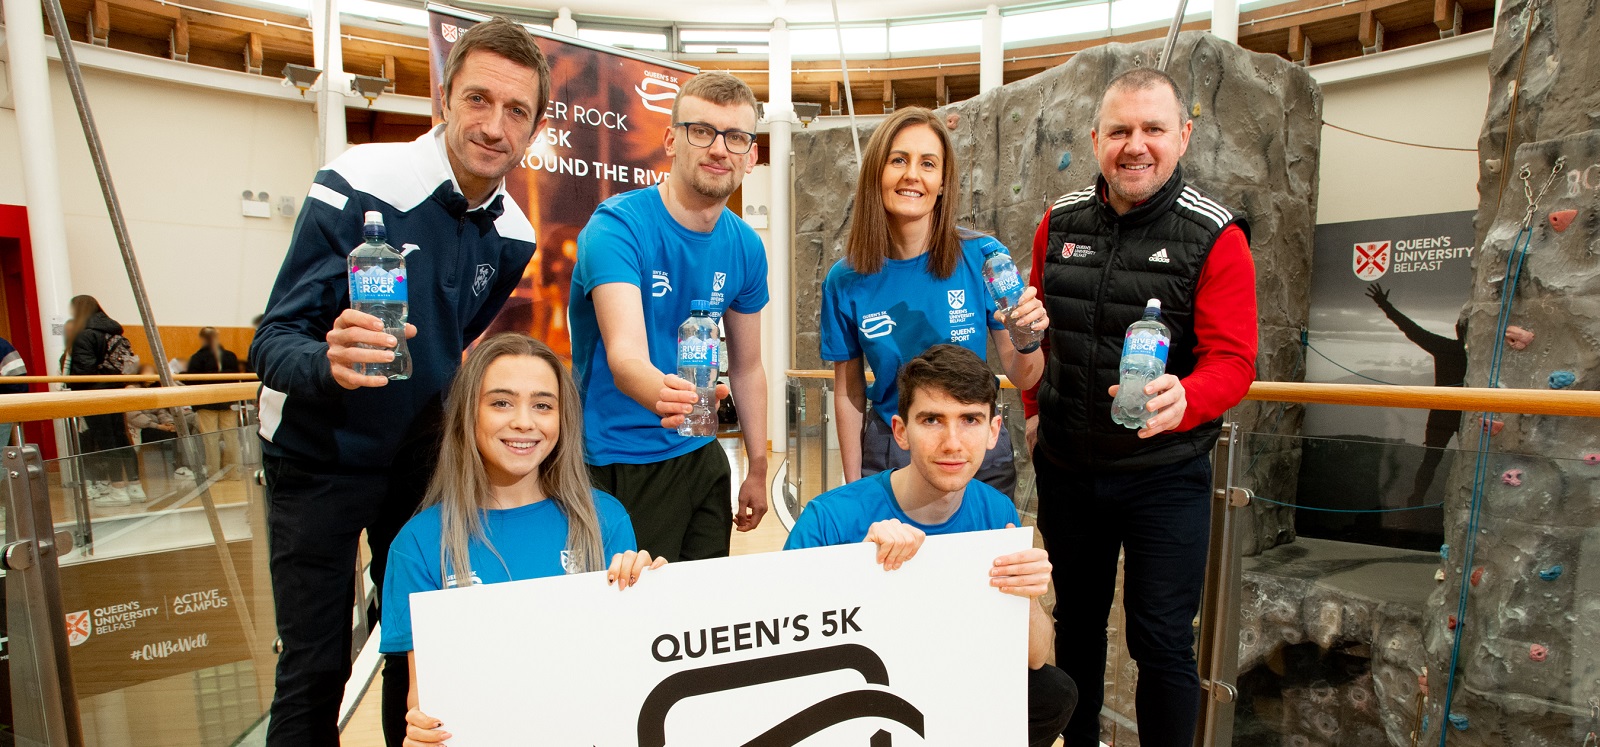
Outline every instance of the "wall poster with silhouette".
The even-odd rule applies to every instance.
[[[453,742],[486,747],[529,744],[616,747],[683,745],[973,746],[1025,744],[1027,720],[1027,642],[1029,601],[991,588],[988,573],[995,558],[1032,547],[1032,527],[929,537],[915,557],[891,573],[874,564],[876,545],[865,543],[672,564],[644,574],[638,584],[620,592],[599,572],[413,594],[411,602],[420,708],[446,725]]]
[[[520,283],[485,334],[522,330],[546,342],[562,357],[570,357],[567,310],[578,235],[597,205],[613,195],[661,182],[670,170],[670,159],[664,153],[663,138],[679,87],[698,71],[695,67],[530,28],[550,63],[552,82],[548,97],[546,129],[536,137],[520,165],[507,176],[507,189],[535,227],[538,248]],[[430,89],[434,91],[433,122],[442,122],[438,93],[445,62],[459,35],[488,16],[429,4]]]
[[[1465,306],[1470,294],[1475,238],[1470,211],[1318,225],[1315,234],[1310,319],[1307,334],[1305,381],[1372,385],[1461,386],[1465,375]],[[1300,535],[1436,551],[1441,541],[1443,488],[1464,421],[1460,412],[1309,404],[1306,411],[1298,501],[1301,506],[1336,510],[1297,510],[1296,531]]]

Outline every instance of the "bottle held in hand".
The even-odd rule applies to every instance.
[[[1170,331],[1159,321],[1161,305],[1159,299],[1149,299],[1143,317],[1128,328],[1120,364],[1119,389],[1112,406],[1112,420],[1131,429],[1141,429],[1154,414],[1145,407],[1151,397],[1144,391],[1147,384],[1164,374],[1170,342]]]
[[[720,338],[718,326],[710,317],[708,301],[694,299],[691,303],[691,316],[679,327],[677,375],[694,385],[698,398],[692,412],[686,415],[678,430],[679,435],[695,437],[715,436],[718,421],[714,401],[714,395],[719,370]]]
[[[1020,324],[1013,319],[1013,312],[1024,290],[1024,285],[1010,256],[1004,251],[996,250],[986,257],[983,267],[985,284],[997,307],[1002,313],[1012,343],[1019,352],[1030,353],[1038,348],[1044,333],[1029,326]]]
[[[397,340],[392,361],[381,363],[359,363],[353,366],[357,374],[383,376],[393,380],[409,379],[412,372],[412,361],[407,348],[405,329],[408,313],[408,304],[405,259],[386,242],[386,232],[381,213],[369,210],[365,215],[363,234],[365,242],[348,255],[348,273],[351,308],[381,319],[385,331]],[[361,345],[370,349],[387,349],[369,345]]]

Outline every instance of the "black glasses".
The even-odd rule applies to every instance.
[[[755,141],[756,134],[736,129],[720,130],[707,124],[698,122],[681,122],[674,125],[683,127],[690,144],[695,147],[708,148],[713,145],[718,135],[722,136],[726,149],[733,154],[744,154],[749,152]]]

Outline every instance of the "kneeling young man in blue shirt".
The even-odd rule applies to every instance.
[[[820,495],[807,505],[786,542],[785,550],[873,541],[878,545],[877,561],[887,570],[897,569],[916,554],[926,536],[1006,528],[1020,524],[1016,508],[1006,495],[974,478],[988,450],[996,444],[1003,424],[994,409],[999,386],[986,364],[972,351],[953,344],[935,345],[902,367],[898,379],[900,407],[891,424],[895,441],[910,454],[909,466],[867,477]],[[1031,599],[1029,619],[1029,746],[1051,746],[1070,718],[1078,697],[1076,685],[1062,670],[1047,664],[1053,643],[1053,624],[1037,600],[1047,592],[1051,566],[1044,549],[1034,548],[995,559],[990,584],[1003,592]]]

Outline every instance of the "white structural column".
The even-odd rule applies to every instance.
[[[1003,46],[1001,30],[1001,17],[997,5],[988,5],[983,21],[980,54],[980,94],[1003,85]]]
[[[59,162],[54,127],[42,11],[39,2],[6,2],[4,9],[5,33],[9,56],[8,65],[17,122],[36,288],[41,320],[41,334],[47,365],[53,373],[65,346],[60,327],[66,320],[72,287],[59,175]]]
[[[342,63],[342,41],[340,35],[338,0],[314,0],[310,4],[310,21],[313,32],[315,66],[322,70],[319,89],[316,96],[316,109],[318,121],[318,153],[321,164],[326,165],[347,149],[348,137],[345,114],[345,92],[349,87],[349,77],[345,74]]]
[[[769,134],[769,153],[771,181],[768,239],[769,292],[770,300],[767,309],[768,340],[766,366],[769,384],[768,401],[768,431],[772,451],[786,452],[786,373],[791,365],[794,310],[791,303],[792,199],[792,125],[795,120],[792,99],[792,69],[787,24],[783,18],[774,21],[769,40],[769,99],[765,108]]]
[[[1236,44],[1238,40],[1239,10],[1239,0],[1214,0],[1211,22],[1211,33],[1221,39]]]
[[[558,16],[553,20],[552,27],[552,32],[571,37],[578,37],[578,27],[568,7],[561,7],[558,11]]]

